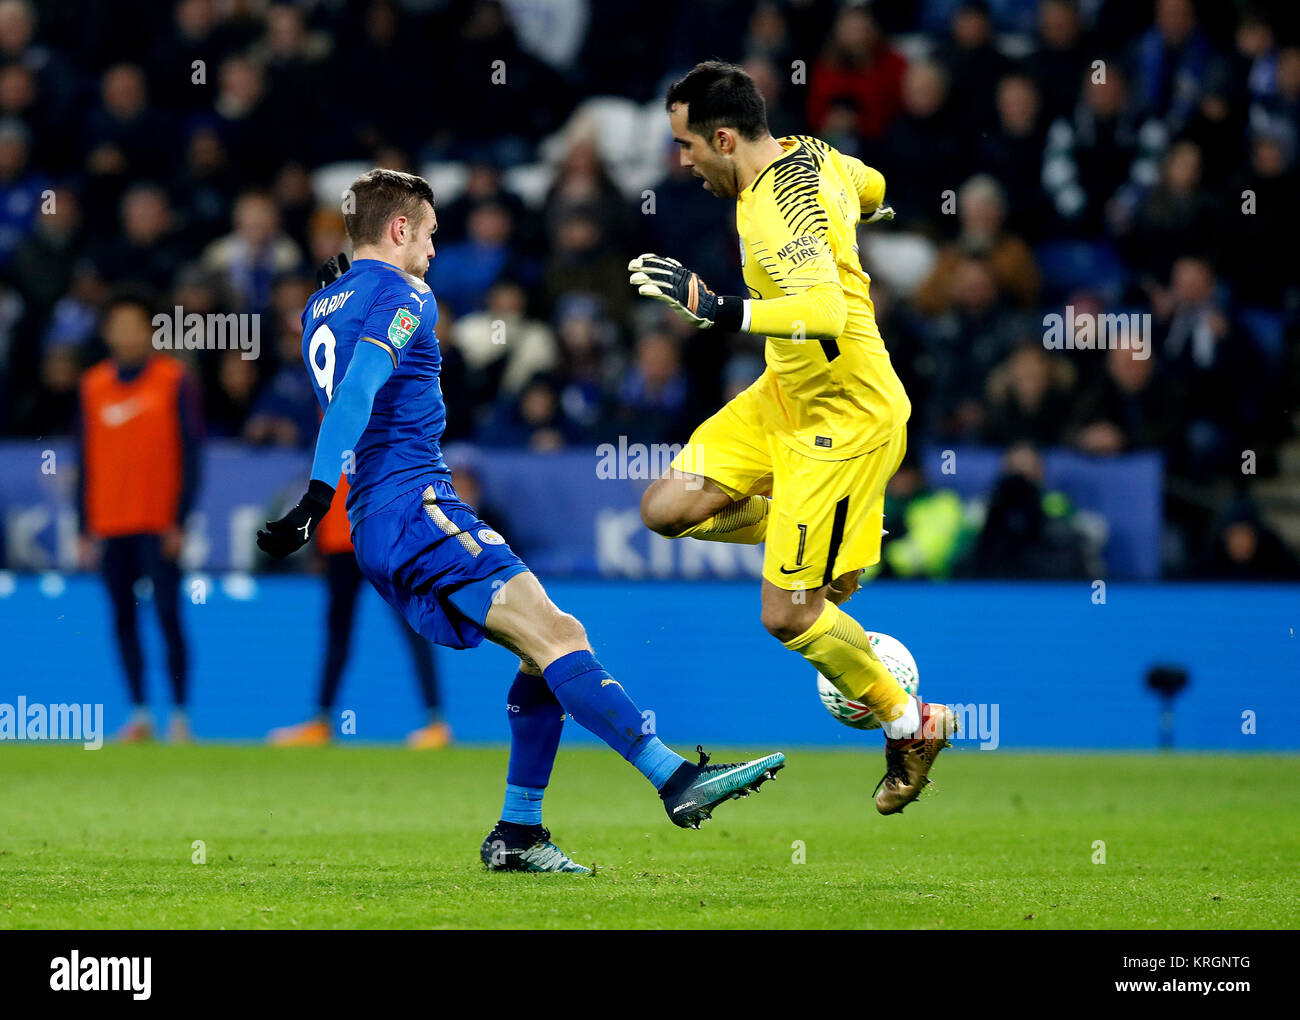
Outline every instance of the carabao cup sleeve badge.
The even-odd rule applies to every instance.
[[[388,328],[388,340],[394,348],[402,348],[410,339],[418,327],[420,319],[414,315],[406,308],[401,308],[396,313]]]

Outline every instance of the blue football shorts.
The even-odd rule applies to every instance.
[[[390,605],[399,612],[416,632],[439,645],[457,649],[475,647],[485,639],[485,620],[494,598],[510,578],[529,569],[499,534],[478,517],[477,513],[459,498],[449,480],[439,480],[403,495],[358,522],[352,533],[356,558],[363,574]]]

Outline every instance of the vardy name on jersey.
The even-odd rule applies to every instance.
[[[380,260],[364,259],[353,262],[349,271],[314,296],[303,312],[303,356],[322,408],[326,407],[344,378],[358,343],[373,341],[387,351],[395,366],[393,374],[376,394],[370,419],[357,445],[347,510],[352,525],[409,491],[451,476],[442,456],[439,443],[447,418],[439,381],[441,355],[435,331],[437,308],[428,284]]]

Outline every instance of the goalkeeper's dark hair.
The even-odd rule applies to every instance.
[[[686,75],[669,88],[665,105],[670,112],[675,103],[687,104],[687,127],[693,132],[709,140],[718,127],[734,127],[746,140],[755,141],[769,134],[765,101],[752,77],[740,66],[720,61],[700,62]]]
[[[394,170],[376,168],[361,174],[350,186],[351,209],[344,214],[345,226],[353,247],[380,242],[388,224],[397,216],[405,216],[413,222],[420,216],[422,203],[435,204],[432,188],[426,180],[418,176]]]

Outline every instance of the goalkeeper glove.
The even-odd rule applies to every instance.
[[[715,326],[731,331],[742,331],[745,317],[745,300],[740,297],[715,295],[697,274],[686,269],[676,260],[651,254],[645,254],[629,262],[628,269],[631,274],[629,282],[643,296],[650,297],[665,303],[682,318],[698,328],[706,329]]]
[[[317,270],[316,277],[319,289],[323,288],[328,286],[348,271],[350,267],[350,262],[348,256],[341,252],[336,256],[332,256],[323,263]]]
[[[867,223],[874,223],[882,221],[892,221],[895,216],[895,212],[891,206],[882,204],[862,222]]]
[[[329,510],[335,489],[319,479],[312,479],[307,491],[295,507],[284,518],[266,523],[265,530],[257,531],[257,545],[267,554],[278,560],[286,557],[300,548],[309,541],[314,528]]]

